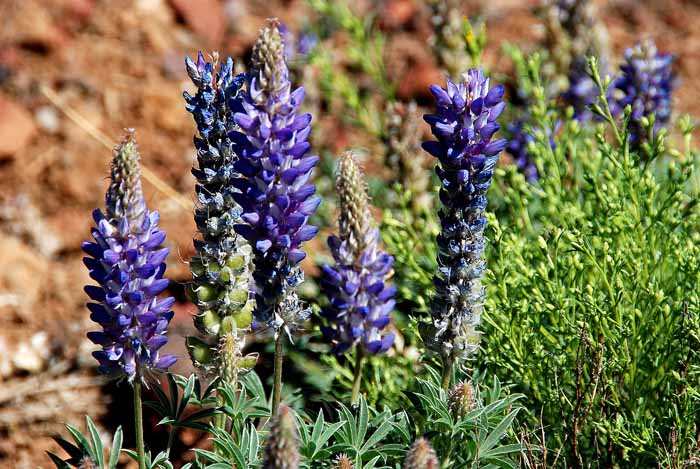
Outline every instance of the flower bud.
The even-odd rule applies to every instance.
[[[435,453],[428,440],[419,437],[413,444],[407,455],[404,465],[404,469],[439,469],[439,462]]]
[[[275,417],[271,425],[263,456],[262,469],[298,469],[300,460],[298,435],[295,418],[292,411],[288,406],[281,404]]]

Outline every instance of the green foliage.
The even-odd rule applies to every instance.
[[[607,120],[591,133],[570,120],[564,120],[553,151],[544,132],[535,135],[533,152],[541,177],[537,185],[529,185],[511,169],[499,169],[494,180],[502,182],[490,193],[497,202],[497,217],[490,217],[492,246],[490,254],[482,365],[514,385],[525,394],[533,423],[541,417],[548,434],[550,448],[562,448],[568,464],[596,467],[650,467],[672,453],[679,462],[689,461],[697,451],[699,403],[697,392],[699,357],[697,335],[700,314],[696,284],[700,278],[697,191],[693,190],[695,154],[666,149],[666,135],[660,135],[637,154],[629,149],[627,129],[610,116],[604,96],[595,110]],[[557,111],[546,104],[535,60],[530,61],[527,75],[536,101],[533,107],[534,127],[550,128]]]
[[[73,439],[73,443],[67,440],[59,437],[53,437],[56,442],[70,456],[64,460],[52,452],[48,452],[49,457],[58,469],[67,469],[71,467],[79,468],[86,467],[94,467],[98,469],[116,469],[120,452],[122,446],[123,434],[121,427],[117,428],[113,440],[109,457],[105,460],[105,450],[102,443],[99,432],[90,417],[86,416],[86,425],[89,438],[76,428],[68,424],[64,425]]]
[[[428,438],[440,457],[443,467],[452,467],[457,468],[496,465],[493,467],[513,468],[517,467],[517,457],[524,448],[515,439],[512,430],[513,423],[521,408],[518,403],[524,396],[517,394],[508,394],[495,375],[491,385],[487,386],[482,383],[477,386],[472,410],[463,416],[455,415],[450,411],[447,393],[439,385],[439,374],[430,368],[431,380],[418,380],[420,384],[420,392],[416,393],[417,402],[416,409],[416,424],[420,434]]]
[[[145,405],[156,411],[162,417],[157,425],[168,425],[172,428],[190,428],[205,430],[209,425],[200,421],[217,414],[217,408],[208,406],[216,402],[214,392],[219,384],[219,379],[215,380],[202,391],[200,379],[196,375],[192,375],[188,378],[168,373],[167,378],[169,390],[169,397],[158,386],[154,386],[153,390],[157,397],[157,401],[146,402]],[[201,409],[184,415],[189,405],[195,405]],[[179,390],[183,391],[181,396]]]

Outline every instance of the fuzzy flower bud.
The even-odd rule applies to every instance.
[[[341,353],[359,342],[365,352],[378,353],[388,350],[394,342],[394,334],[381,332],[390,323],[390,314],[394,307],[395,287],[386,285],[393,263],[393,257],[378,249],[379,232],[372,222],[365,179],[350,151],[341,157],[337,182],[337,190],[340,200],[339,237],[329,236],[328,243],[336,264],[334,267],[324,266],[321,287],[329,300],[329,306],[322,309],[321,314],[331,325],[322,329],[326,338],[334,343],[336,353]]]
[[[242,349],[245,332],[252,321],[253,300],[251,293],[251,249],[247,242],[235,232],[234,226],[241,222],[241,209],[233,198],[232,178],[238,176],[233,163],[237,160],[228,132],[237,128],[233,118],[232,104],[239,94],[244,76],[234,76],[232,59],[228,58],[215,74],[218,56],[214,54],[213,62],[207,62],[200,51],[196,62],[187,57],[185,62],[187,73],[198,90],[194,96],[185,91],[186,108],[193,116],[199,135],[194,137],[198,166],[191,171],[196,179],[197,204],[194,218],[202,238],[194,241],[196,253],[189,262],[193,277],[190,295],[200,312],[195,319],[196,328],[205,336],[206,342],[192,337],[187,340],[188,349],[195,364],[207,370],[222,373],[224,364],[220,361],[218,351],[223,335],[234,333]],[[224,331],[226,322],[236,327]]]
[[[88,333],[88,338],[103,349],[92,354],[100,362],[99,371],[116,377],[125,376],[130,382],[152,370],[164,371],[177,360],[173,355],[160,356],[159,349],[167,343],[166,328],[173,315],[170,309],[174,302],[172,297],[158,299],[157,295],[167,288],[168,280],[163,278],[168,248],[160,248],[166,235],[158,229],[159,214],[146,208],[140,181],[139,157],[132,129],[114,152],[110,184],[106,197],[106,214],[96,209],[92,215],[97,226],[91,230],[95,242],[84,242],[81,249],[90,256],[83,259],[92,277],[100,286],[86,286],[85,291],[94,302],[87,304],[92,319],[102,327],[102,331]]]
[[[308,224],[308,220],[320,203],[320,198],[314,196],[316,186],[308,181],[319,157],[308,154],[311,115],[297,113],[305,95],[302,87],[292,91],[284,56],[283,44],[276,23],[272,23],[262,31],[253,51],[253,65],[247,77],[247,88],[236,104],[235,120],[240,128],[228,134],[235,142],[234,150],[239,158],[234,167],[241,174],[233,183],[241,192],[233,195],[243,209],[242,222],[236,226],[236,231],[249,241],[253,249],[255,270],[256,298],[255,320],[278,331],[282,327],[288,333],[308,317],[310,311],[302,307],[296,296],[295,288],[304,278],[298,264],[307,256],[300,246],[315,235],[318,228]]]
[[[440,160],[435,170],[441,181],[440,198],[444,207],[440,212],[441,232],[438,236],[438,272],[435,277],[436,292],[431,305],[432,323],[425,326],[422,334],[427,346],[451,361],[467,358],[475,352],[478,346],[478,327],[483,308],[484,290],[480,282],[486,268],[483,252],[486,242],[484,235],[486,220],[484,214],[487,203],[486,195],[499,154],[506,147],[506,139],[492,141],[492,137],[499,129],[498,118],[506,105],[502,100],[504,89],[502,85],[489,89],[489,81],[480,69],[471,69],[463,77],[463,81],[457,85],[448,78],[446,90],[436,85],[430,86],[437,103],[437,113],[424,116],[437,140],[423,143],[423,149]]]
[[[448,396],[448,400],[450,412],[455,419],[458,419],[463,417],[473,410],[474,406],[474,390],[471,383],[467,381],[462,381],[453,387],[450,391]]]
[[[406,457],[403,468],[406,469],[439,469],[439,462],[435,452],[426,438],[418,438],[412,445]]]
[[[416,104],[412,102],[407,105],[397,102],[387,104],[386,114],[386,141],[388,153],[387,158],[389,166],[404,189],[411,192],[411,205],[414,213],[422,213],[430,207],[430,179],[429,174],[424,167],[425,159],[420,151],[421,135],[421,121]]]
[[[464,23],[465,19],[462,9],[462,2],[458,0],[430,0],[433,27],[435,34],[431,40],[433,48],[440,63],[450,76],[454,77],[466,70],[470,64],[470,59],[466,52],[467,46],[464,31]]]
[[[300,460],[299,449],[299,440],[295,418],[291,409],[287,405],[281,404],[271,425],[263,455],[262,469],[298,469]]]
[[[656,132],[670,120],[671,112],[671,96],[676,80],[676,76],[672,70],[673,56],[660,53],[652,40],[646,40],[625,51],[625,62],[621,67],[621,76],[613,82],[612,88],[611,111],[619,116],[627,105],[631,106],[632,111],[630,124],[631,140],[632,144],[639,144],[646,140],[646,131],[642,122],[644,118],[655,116],[654,132]]]
[[[348,456],[344,454],[341,454],[335,459],[333,469],[355,469],[355,466]]]

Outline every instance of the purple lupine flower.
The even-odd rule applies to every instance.
[[[534,141],[534,137],[525,128],[525,121],[519,120],[505,126],[506,130],[510,133],[511,137],[508,141],[506,151],[512,155],[516,166],[519,172],[523,174],[528,182],[533,183],[538,180],[538,171],[532,156],[528,150],[528,145]]]
[[[253,249],[255,269],[253,275],[256,285],[256,320],[278,330],[283,326],[288,331],[309,316],[310,311],[301,307],[294,288],[304,279],[298,264],[306,257],[301,245],[312,238],[319,229],[309,224],[308,220],[320,203],[320,198],[313,197],[316,187],[310,181],[311,173],[320,158],[309,153],[310,114],[300,114],[298,110],[306,94],[301,86],[292,92],[284,55],[284,47],[277,24],[273,23],[263,30],[254,47],[251,70],[247,78],[247,88],[238,102],[235,120],[240,129],[229,134],[234,143],[234,150],[239,158],[234,167],[242,175],[233,183],[241,192],[232,195],[243,209],[242,219],[246,222],[236,226],[236,231],[249,241]]]
[[[484,298],[484,289],[480,282],[486,268],[483,252],[485,246],[484,229],[487,223],[484,214],[487,203],[486,195],[499,154],[506,146],[506,139],[491,140],[500,127],[496,121],[503,111],[506,103],[502,101],[504,90],[502,84],[489,89],[489,81],[480,69],[470,69],[458,85],[447,78],[447,90],[433,84],[430,89],[436,100],[437,113],[424,116],[437,140],[423,143],[423,149],[440,160],[435,170],[441,181],[440,198],[444,207],[440,210],[441,232],[437,238],[439,252],[437,258],[439,271],[435,277],[436,293],[431,304],[432,322],[422,328],[426,345],[443,356],[450,363],[473,354],[477,350],[478,331]]]
[[[318,42],[318,38],[315,34],[307,32],[298,36],[284,23],[279,23],[277,26],[284,45],[284,52],[286,61],[289,62],[304,58],[311,52]]]
[[[326,338],[334,343],[334,351],[340,354],[356,344],[361,346],[364,352],[379,353],[388,350],[393,344],[395,333],[383,332],[390,321],[390,314],[395,305],[394,299],[395,287],[387,285],[387,279],[393,264],[393,257],[378,249],[379,230],[373,226],[365,180],[351,152],[347,152],[341,159],[336,187],[340,201],[339,236],[329,236],[328,244],[335,261],[335,266],[324,266],[321,287],[330,304],[321,310],[321,315],[329,321],[329,326],[322,329]]]
[[[569,84],[568,88],[561,95],[564,102],[573,107],[575,119],[581,122],[588,121],[593,115],[591,109],[591,105],[595,103],[600,94],[598,87],[587,71],[587,63],[579,63],[576,65],[572,64],[568,78]],[[605,70],[605,64],[601,65]],[[586,59],[577,59],[577,61],[582,60]]]
[[[98,209],[92,212],[96,227],[92,229],[93,242],[84,242],[81,247],[90,257],[83,258],[91,276],[100,286],[86,286],[85,291],[94,302],[87,304],[92,320],[98,323],[104,330],[88,333],[88,338],[103,349],[92,354],[100,364],[100,372],[116,376],[126,376],[130,382],[152,370],[164,371],[177,360],[173,355],[160,355],[159,349],[167,343],[166,328],[174,313],[170,310],[175,300],[171,297],[158,299],[158,295],[168,287],[168,280],[163,278],[168,248],[160,248],[165,238],[165,233],[158,229],[159,215],[157,211],[148,211],[141,188],[138,150],[133,135],[133,130],[129,130],[124,140],[115,150],[111,173],[111,183],[106,195],[106,209],[104,213]]]
[[[518,120],[507,125],[506,129],[510,134],[510,138],[506,147],[506,151],[512,155],[515,164],[519,172],[523,174],[528,182],[532,183],[536,182],[539,178],[537,167],[534,161],[534,155],[531,154],[528,148],[529,144],[535,142],[534,132],[526,126],[525,120]],[[555,150],[556,146],[554,138],[554,133],[560,128],[561,121],[554,122],[554,131],[547,129],[546,134],[549,140],[550,147]]]
[[[625,51],[625,62],[621,67],[621,76],[614,81],[611,90],[611,110],[613,114],[620,115],[626,106],[630,105],[632,111],[630,125],[631,143],[636,144],[642,143],[646,138],[646,131],[641,122],[643,117],[655,116],[654,134],[669,121],[671,114],[671,96],[677,78],[672,70],[673,55],[661,54],[652,40],[646,40]]]

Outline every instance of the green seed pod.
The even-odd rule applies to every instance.
[[[198,287],[194,290],[198,302],[206,302],[211,301],[215,299],[217,295],[217,291],[215,287],[211,285],[206,284]]]
[[[212,351],[210,346],[196,337],[191,336],[186,338],[186,346],[193,362],[200,366],[210,364],[212,357]]]
[[[228,300],[231,305],[236,309],[243,308],[247,303],[249,298],[249,294],[248,290],[235,290],[228,293]]]
[[[199,277],[203,276],[205,272],[205,268],[203,264],[202,263],[201,258],[197,257],[193,257],[190,261],[190,269],[194,277]]]
[[[227,260],[226,265],[231,269],[237,272],[245,268],[247,264],[247,258],[242,255],[234,255]]]
[[[256,353],[252,353],[245,356],[240,359],[238,365],[239,369],[239,373],[243,373],[251,370],[256,365],[260,355]]]
[[[413,444],[407,455],[404,465],[404,469],[439,469],[439,462],[435,453],[428,440],[419,437]]]
[[[207,334],[218,334],[219,328],[220,330],[221,320],[217,313],[211,310],[206,310],[195,318],[195,325],[202,333]]]
[[[247,328],[251,325],[253,318],[252,312],[252,308],[245,308],[238,313],[234,315],[235,322],[238,329],[243,329]]]

